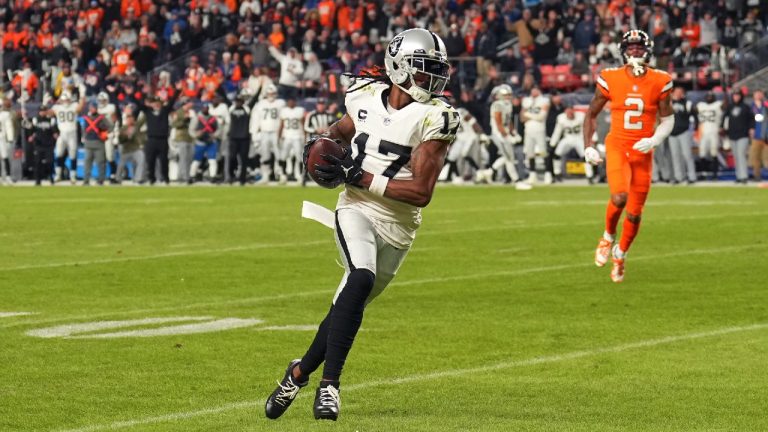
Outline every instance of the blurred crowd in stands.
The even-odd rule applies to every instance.
[[[0,0],[1,82],[4,97],[17,125],[14,138],[5,133],[30,167],[34,165],[22,147],[33,142],[31,121],[38,113],[59,103],[63,94],[73,101],[95,101],[100,95],[117,109],[110,123],[121,127],[140,104],[172,102],[199,111],[203,104],[234,106],[238,97],[264,99],[267,86],[276,85],[279,99],[294,99],[310,111],[319,97],[335,112],[343,112],[343,96],[348,80],[343,73],[357,73],[382,64],[386,45],[395,34],[412,27],[428,28],[443,37],[453,66],[449,91],[458,105],[466,107],[488,133],[489,91],[500,83],[508,83],[516,93],[528,94],[534,86],[549,91],[592,93],[594,74],[601,68],[620,64],[617,42],[625,30],[637,28],[647,31],[654,41],[655,66],[671,72],[677,84],[689,90],[726,91],[735,82],[766,62],[750,50],[766,36],[768,2],[757,0],[529,0],[474,1],[464,0],[313,0],[304,2],[275,0]],[[80,142],[86,124],[79,118]],[[78,115],[87,114],[85,102]],[[173,142],[172,129],[165,138]]]

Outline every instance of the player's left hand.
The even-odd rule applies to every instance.
[[[323,159],[328,162],[328,165],[316,165],[315,168],[316,175],[322,179],[331,183],[337,180],[341,180],[348,184],[357,184],[361,179],[363,175],[362,168],[356,164],[352,157],[352,152],[348,147],[344,147],[344,158],[340,159],[330,154],[322,154]]]
[[[647,153],[651,151],[657,144],[652,139],[648,138],[642,138],[634,144],[633,149],[634,149],[643,153]]]

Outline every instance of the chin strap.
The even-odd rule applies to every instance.
[[[645,64],[642,58],[638,58],[630,57],[627,62],[628,64],[632,66],[633,70],[633,74],[636,76],[639,76],[643,74],[645,70]]]

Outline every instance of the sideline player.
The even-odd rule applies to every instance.
[[[72,95],[67,91],[62,93],[57,102],[52,108],[56,116],[59,135],[56,142],[56,146],[55,150],[57,161],[55,169],[55,181],[58,182],[62,180],[62,173],[65,163],[65,151],[70,159],[69,177],[72,184],[76,184],[76,177],[78,138],[78,116],[82,112],[86,98],[81,97],[79,102],[72,101]]]
[[[705,101],[701,101],[696,104],[696,117],[699,129],[699,157],[703,160],[704,166],[704,170],[710,173],[710,180],[717,180],[719,164],[718,156],[720,147],[720,131],[722,123],[723,113],[723,101],[717,100],[713,92],[708,92],[705,97]]]
[[[530,95],[523,98],[521,105],[521,118],[524,123],[524,133],[523,142],[525,157],[528,162],[529,172],[529,176],[526,181],[530,184],[536,183],[537,177],[537,167],[543,167],[544,158],[547,154],[546,131],[546,122],[549,106],[549,99],[543,95],[538,87],[533,87],[530,92]]]
[[[490,114],[491,138],[501,153],[490,167],[477,173],[478,181],[484,181],[491,183],[497,172],[502,167],[506,168],[507,173],[517,190],[531,190],[530,184],[521,182],[516,167],[514,151],[514,145],[520,142],[521,138],[512,126],[512,89],[505,83],[493,89],[492,94],[495,99],[490,106]]]
[[[567,103],[565,106],[565,111],[557,116],[556,121],[555,128],[550,139],[550,146],[554,149],[553,168],[554,174],[556,179],[560,179],[562,175],[564,162],[563,157],[572,151],[576,151],[580,158],[584,158],[584,138],[581,133],[582,126],[584,122],[585,114],[575,110],[571,104]],[[592,164],[586,164],[585,169],[586,178],[591,184],[594,171]]]
[[[292,180],[297,180],[301,178],[302,149],[305,139],[304,130],[305,110],[302,106],[297,106],[295,98],[289,97],[286,102],[288,104],[279,111],[280,125],[278,131],[278,139],[281,144],[281,153],[278,157],[281,170],[285,173],[290,173]],[[287,179],[284,174],[280,179],[283,184]]]
[[[331,126],[328,137],[340,140],[346,151],[343,161],[327,155],[330,165],[310,167],[319,176],[330,181],[344,181],[347,187],[340,194],[335,213],[335,234],[345,272],[329,310],[305,356],[290,363],[282,380],[266,402],[265,409],[268,418],[276,418],[283,414],[302,387],[306,386],[312,373],[325,363],[314,403],[314,418],[336,420],[340,409],[339,382],[343,366],[362,321],[364,309],[392,280],[410,248],[421,221],[421,208],[428,205],[449,147],[459,127],[459,112],[439,99],[449,79],[446,47],[438,35],[424,29],[409,29],[393,38],[385,52],[385,76],[380,70],[357,77],[345,98],[347,114]],[[313,145],[315,139],[310,139],[305,152]]]
[[[598,74],[597,87],[584,122],[585,161],[594,165],[603,162],[598,152],[592,145],[591,138],[595,130],[596,119],[605,104],[610,102],[611,116],[610,131],[606,139],[606,169],[611,196],[607,206],[605,231],[595,253],[595,264],[600,267],[606,264],[611,252],[613,257],[613,267],[610,278],[615,282],[621,282],[624,277],[624,266],[626,255],[639,229],[643,207],[650,189],[654,148],[661,144],[670,134],[674,125],[674,114],[670,101],[670,94],[674,83],[667,73],[647,66],[652,55],[653,43],[644,31],[631,30],[623,35],[620,45],[620,52],[625,63],[622,67],[605,69]],[[622,212],[626,208],[626,214],[619,244],[614,244],[617,225]],[[658,113],[660,121],[654,132]]]
[[[258,183],[266,183],[270,180],[271,166],[275,157],[279,157],[280,153],[279,142],[277,136],[280,123],[279,115],[280,111],[285,105],[285,100],[277,98],[277,89],[274,85],[270,84],[265,89],[266,98],[259,101],[255,107],[251,112],[251,120],[250,127],[251,135],[255,137],[258,143],[261,167],[262,177]],[[278,181],[284,173],[280,171],[278,164],[274,164],[278,167],[277,177]]]

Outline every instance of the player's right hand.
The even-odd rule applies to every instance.
[[[603,162],[603,160],[600,156],[600,153],[593,147],[587,147],[584,152],[585,161],[591,164],[596,166]]]

